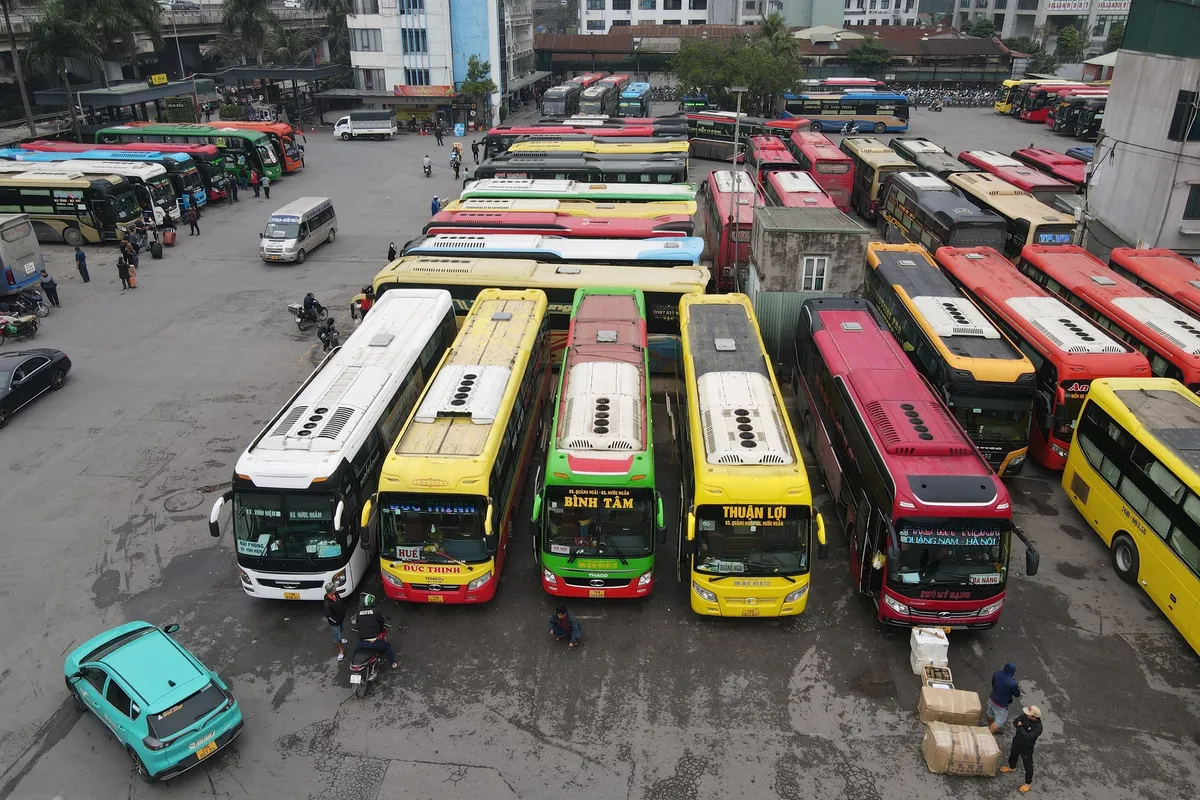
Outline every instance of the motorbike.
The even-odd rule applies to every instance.
[[[936,100],[929,106],[929,110],[933,112],[941,112],[944,107],[944,102],[940,100]]]
[[[289,304],[288,310],[294,317],[299,330],[303,332],[307,330],[313,325],[327,318],[328,314],[327,309],[318,302],[316,302],[313,310],[305,311],[303,303]]]
[[[849,121],[847,121],[843,126],[841,132],[842,135],[859,135],[861,132],[857,125]]]
[[[43,318],[49,316],[49,306],[43,301],[41,292],[35,289],[27,289],[0,302],[0,313],[15,315],[33,314]]]
[[[432,169],[432,164],[427,162],[423,164],[423,170],[424,174],[427,178],[431,177]]]
[[[364,698],[369,691],[370,685],[378,676],[380,666],[384,661],[384,653],[372,650],[356,650],[351,660],[350,667],[350,683],[354,687],[356,698]],[[378,638],[387,639],[387,626]]]
[[[39,326],[38,318],[33,315],[12,316],[0,315],[0,344],[4,343],[7,339],[12,338],[18,341],[25,341],[37,333]]]
[[[340,335],[335,326],[335,322],[334,318],[327,318],[318,328],[317,335],[323,347],[323,351],[327,353],[331,350],[340,346]]]

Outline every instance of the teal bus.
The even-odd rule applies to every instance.
[[[231,157],[231,170],[238,176],[252,168],[273,181],[282,176],[282,168],[270,139],[266,134],[258,131],[188,123],[137,123],[104,128],[97,132],[95,140],[97,144],[117,144],[130,142],[205,145],[215,145],[219,151]]]
[[[580,598],[634,598],[647,596],[652,590],[655,549],[664,529],[663,504],[655,484],[645,297],[640,290],[628,288],[580,288],[575,292],[544,466],[538,472],[533,510],[533,543],[541,587],[552,596]]]

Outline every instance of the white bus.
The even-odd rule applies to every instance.
[[[165,222],[165,215],[178,220],[180,216],[175,193],[166,170],[162,165],[143,162],[123,161],[108,161],[76,159],[62,162],[13,161],[0,161],[0,173],[15,174],[35,171],[39,173],[76,174],[95,176],[121,175],[132,184],[139,203],[143,210],[153,209],[156,226]]]
[[[232,526],[242,587],[252,597],[292,600],[321,600],[325,583],[332,583],[343,598],[350,594],[371,566],[375,538],[359,526],[362,502],[376,490],[385,456],[458,330],[449,291],[427,289],[390,291],[379,298],[361,324],[339,349],[332,351],[236,461],[231,490],[218,499],[210,512],[209,529],[213,537],[221,536],[219,521],[223,505],[232,502]]]

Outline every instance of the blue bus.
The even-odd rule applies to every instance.
[[[165,153],[154,151],[142,152],[99,148],[78,152],[36,151],[17,148],[0,148],[0,160],[56,163],[74,160],[85,160],[120,161],[158,164],[165,168],[176,195],[181,198],[186,193],[199,208],[208,203],[208,195],[194,159],[186,153]]]
[[[651,87],[649,83],[637,82],[629,84],[621,94],[618,104],[616,115],[620,117],[643,118],[650,117]]]
[[[784,94],[784,118],[794,118],[806,121],[810,130],[817,131],[839,132],[849,123],[858,129],[859,133],[903,132],[908,130],[910,112],[909,99],[901,93],[874,91],[849,91],[840,93],[822,93]]]
[[[40,285],[40,272],[45,266],[35,230],[27,214],[0,214],[0,299]]]
[[[405,244],[401,256],[435,256],[476,258],[527,259],[542,263],[589,264],[647,267],[695,266],[699,264],[705,241],[698,237],[655,238],[635,240],[607,239],[572,239],[523,234],[456,234],[423,235]]]

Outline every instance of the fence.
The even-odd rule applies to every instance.
[[[795,334],[802,304],[809,299],[838,296],[827,292],[759,292],[752,298],[762,337],[778,379],[783,386],[791,382],[794,354]]]

